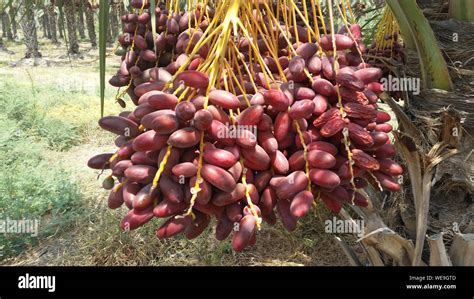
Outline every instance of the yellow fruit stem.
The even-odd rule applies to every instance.
[[[319,42],[320,40],[319,23],[318,24],[317,9],[314,0],[310,0],[311,5],[312,13],[314,19],[313,20],[314,29],[313,30],[316,34],[316,42]]]
[[[321,7],[321,5],[320,0],[317,0],[319,14],[321,21],[323,29],[324,34],[327,35],[327,31],[325,21]]]
[[[353,24],[357,23],[357,20],[353,12],[351,2],[350,4],[350,0],[345,0],[346,6],[347,4],[348,10],[349,11],[351,18]]]
[[[210,74],[208,87],[206,93],[204,104],[204,109],[208,108],[209,93],[212,86],[214,86],[222,70],[218,67],[223,63],[226,50],[228,44],[232,29],[235,29],[235,24],[238,19],[238,14],[241,3],[242,0],[229,0],[221,2],[220,6],[223,7],[229,5],[223,22],[220,26],[222,29],[220,36],[215,44],[211,49],[215,49],[215,51],[210,51],[215,55],[209,55],[208,58],[214,62],[210,65],[209,74]],[[194,218],[192,210],[200,190],[199,186],[202,179],[201,177],[201,173],[203,161],[204,143],[204,133],[201,134],[199,149],[199,155],[197,168],[196,181],[194,187],[193,186],[194,191],[191,198],[189,207],[186,213],[182,217],[190,215]],[[199,50],[198,45],[193,52]]]
[[[171,153],[172,147],[171,145],[167,145],[167,150],[162,160],[153,180],[152,189],[151,187],[150,194],[154,191],[154,190],[158,184],[161,176],[167,163],[169,157]],[[178,103],[182,101],[185,96],[190,89],[188,86],[183,92],[178,99]],[[195,91],[194,90],[191,94],[195,93]]]
[[[226,60],[225,62],[228,72],[231,76],[233,80],[233,81],[230,82],[235,82],[235,83],[241,92],[244,98],[247,105],[248,106],[250,107],[251,105],[250,101],[248,98],[244,88],[243,87],[238,80],[235,75],[232,71],[232,68]]]
[[[128,179],[126,179],[122,182],[121,182],[115,186],[113,186],[115,187],[111,190],[115,193],[119,191],[128,181]]]
[[[245,187],[246,191],[245,190],[245,195],[247,202],[247,204],[250,208],[252,215],[256,218],[257,222],[257,229],[259,230],[261,229],[261,225],[262,219],[258,215],[254,205],[251,198],[250,193],[249,187],[246,180],[246,175],[247,169],[244,165],[244,160],[241,156],[240,161],[240,162],[243,168],[242,177],[242,183]]]
[[[249,75],[250,81],[255,91],[256,89],[257,91],[257,87],[255,82],[253,78],[254,77],[250,75],[251,73],[246,63],[242,57],[240,55],[236,54],[235,56],[240,60],[247,74]],[[241,73],[240,69],[237,64],[236,67],[239,74],[240,80],[241,78],[243,82],[243,77]],[[232,53],[238,53],[237,45],[236,47],[235,43],[231,42],[231,43],[236,51]]]
[[[299,34],[297,30],[297,22],[295,10],[293,5],[291,5],[290,8],[290,13],[292,17],[295,35],[296,43],[296,45],[298,45],[300,44],[299,39]],[[295,3],[291,0],[289,0],[289,3],[293,4]]]
[[[180,87],[179,85],[173,93],[173,95],[177,96],[176,95],[184,88],[184,85],[180,85]]]
[[[333,61],[334,71],[336,75],[339,70],[336,42],[335,35],[333,13],[332,4],[332,0],[327,0],[330,20],[331,33],[333,46],[333,55],[334,63]],[[343,142],[347,153],[349,170],[351,176],[350,181],[351,185],[355,191],[356,188],[354,181],[353,163],[352,154],[350,147],[350,142],[348,134],[348,128],[346,123],[343,130]],[[339,85],[336,85],[336,87],[338,98],[338,104],[340,113],[342,118],[345,119],[346,115],[343,107],[341,93],[340,95]],[[352,196],[352,200],[351,201],[354,205],[355,192],[354,192]]]
[[[248,52],[250,53],[255,52],[255,57],[262,68],[262,71],[264,75],[265,80],[268,85],[270,85],[270,80],[274,82],[274,78],[272,73],[268,68],[260,54],[260,52],[256,46],[256,44],[252,42],[249,43],[251,50],[253,50]],[[257,40],[251,38],[248,31],[247,30],[240,20],[237,20],[237,23],[242,31],[244,35],[249,41],[253,40]],[[253,55],[249,54],[250,58],[251,57]],[[252,64],[250,64],[252,70]]]
[[[346,10],[342,11],[341,12],[341,7],[340,9],[339,5],[336,5],[342,18],[343,23],[347,30],[347,32],[349,36],[354,42],[355,43],[357,43],[357,41],[350,29],[347,18],[345,13],[342,13]],[[364,59],[363,54],[360,50],[360,49],[357,45],[356,49],[358,53],[362,63],[365,63]]]
[[[286,35],[283,35],[284,38],[288,45],[290,45],[289,49],[290,49],[290,53],[296,56],[297,56],[296,50],[291,46],[292,45],[290,40],[289,39]],[[276,20],[274,16],[270,11],[269,17],[272,19],[274,19],[275,23],[279,30],[283,31],[280,25],[278,20]],[[309,79],[311,83],[313,82],[313,78],[312,77],[308,71],[306,67],[304,68],[304,72],[307,78]],[[269,9],[267,4],[265,3],[264,3],[267,8],[268,9]],[[286,81],[286,78],[285,79]]]
[[[259,34],[263,36],[270,36],[269,41],[266,40],[268,39],[263,39],[263,40],[269,51],[272,57],[275,61],[278,61],[278,51],[275,46],[276,44],[272,34],[269,33],[266,26],[261,26],[256,22],[252,22],[254,23],[257,30],[253,31],[255,40],[258,34]],[[247,21],[246,24],[253,23],[248,19],[248,14],[252,12],[248,9],[246,14],[244,11],[244,16],[246,16],[245,21]],[[277,65],[280,76],[284,76],[284,72],[279,63],[277,63]],[[263,27],[264,31],[262,31],[262,27]],[[257,11],[260,12],[260,10]]]
[[[305,22],[305,24],[307,27],[308,41],[311,42],[312,40],[310,32],[310,30],[313,31],[308,23],[307,24],[306,20],[309,20],[308,10],[307,9],[307,5],[306,1],[302,1],[303,3],[304,17],[300,15],[301,19]],[[315,35],[315,33],[313,32],[314,37]]]
[[[268,41],[267,43],[267,39],[263,39],[263,40],[271,53],[274,59],[275,59],[275,55],[278,59],[278,48],[277,37],[275,34],[274,30],[268,30],[267,26],[265,26],[265,24],[260,25],[259,22],[255,22],[256,24],[257,29],[262,36],[269,36]],[[256,9],[257,16],[257,20],[263,20],[264,16],[261,9]],[[249,15],[245,14],[246,18],[245,19],[248,23],[249,21]],[[262,27],[263,29],[264,32],[262,32]]]
[[[300,139],[300,141],[302,145],[304,153],[305,165],[305,173],[308,179],[308,183],[307,190],[311,192],[312,191],[311,186],[311,182],[309,178],[309,171],[308,152],[306,143],[305,143],[303,134],[297,121],[293,121],[294,125]],[[280,30],[283,31],[280,25],[278,20],[275,20],[275,18],[273,14],[266,3],[264,3],[269,13],[269,17],[275,21],[275,23]],[[309,79],[312,84],[313,80],[306,67],[304,71],[306,73],[305,74]],[[294,48],[291,46],[290,48],[291,53],[295,55],[296,56],[297,54]],[[288,45],[290,45],[292,44],[291,43],[286,35],[283,35]],[[318,38],[315,34],[315,38],[317,39]],[[284,78],[285,83],[286,82],[286,78]],[[300,17],[302,17],[301,14]]]
[[[307,190],[311,192],[312,191],[311,186],[311,181],[309,175],[309,170],[308,151],[307,146],[304,140],[304,137],[298,122],[296,121],[294,121],[294,125],[296,129],[302,145],[304,153],[305,167],[305,173],[308,179],[308,183]]]
[[[209,84],[205,93],[204,102],[204,109],[208,109],[209,93],[212,87],[221,88],[221,82],[225,89],[235,94],[238,89],[242,93],[247,105],[250,106],[250,100],[246,97],[245,87],[240,83],[244,81],[240,66],[243,68],[255,90],[257,86],[254,80],[254,62],[260,66],[263,74],[263,81],[269,85],[276,80],[265,62],[257,46],[258,37],[264,36],[263,41],[268,50],[269,55],[276,61],[280,80],[288,82],[278,61],[278,44],[281,34],[288,45],[288,54],[290,58],[297,55],[289,38],[290,34],[295,37],[297,45],[300,41],[296,28],[298,17],[306,27],[309,41],[320,41],[318,16],[313,19],[314,30],[309,20],[308,4],[304,1],[302,10],[297,6],[294,0],[277,1],[276,8],[272,7],[265,1],[226,0],[218,2],[215,10],[214,17],[210,20],[206,1],[203,7],[204,11],[200,16],[199,20],[205,15],[209,18],[209,25],[191,52],[190,50],[194,34],[197,30],[191,35],[185,51],[189,58],[177,71],[166,85],[164,90],[169,89],[175,82],[176,77],[187,68],[192,59],[204,45],[209,46],[209,54],[199,65],[197,70],[209,75]],[[202,180],[201,171],[203,162],[204,140],[204,134],[200,134],[199,153],[195,186],[191,189],[192,193],[190,205],[186,213],[181,216],[194,215],[192,211],[199,192]],[[304,140],[304,136],[298,122],[293,122],[303,147],[305,163],[305,171],[308,178],[308,191],[312,191],[309,176],[308,150]],[[323,31],[327,34],[327,30],[321,6],[320,0],[310,0],[313,16],[319,15]],[[243,54],[239,51],[237,41],[231,39],[232,35],[240,40],[239,33],[249,41],[248,62],[244,61]],[[341,0],[341,6],[337,6],[345,25],[348,29],[348,20],[349,14],[354,19],[351,7],[345,0]],[[343,132],[345,147],[347,151],[351,176],[351,183],[355,190],[350,144],[346,126]],[[166,164],[172,147],[169,146],[153,182],[156,186]],[[334,49],[336,49],[332,0],[327,0],[329,10],[331,31]],[[246,187],[246,198],[252,213],[258,218],[250,196],[244,172],[241,180]],[[189,87],[179,95],[179,102],[185,98],[189,101],[197,93],[194,89],[188,97]],[[338,105],[342,118],[346,117],[342,104],[342,99],[337,85]],[[179,1],[167,1],[167,5],[175,11],[179,11]],[[276,26],[276,30],[269,30],[263,20],[266,15],[270,24]],[[337,53],[333,50],[334,68],[336,74],[339,67],[337,61]],[[304,72],[312,84],[313,78],[305,67]],[[185,87],[181,85],[174,90],[174,94],[178,94]],[[192,8],[197,1],[188,0],[188,9]],[[230,110],[231,122],[234,123],[234,113]],[[296,34],[291,34],[290,29],[293,25]],[[200,20],[196,21],[195,30],[199,27]],[[282,20],[285,25],[285,30],[280,24]],[[241,157],[242,167],[245,161]],[[349,35],[354,39],[349,29]],[[320,48],[318,53],[323,54]],[[191,23],[188,19],[190,29]],[[264,7],[262,12],[262,3]]]
[[[199,182],[201,182],[201,170],[202,166],[203,140],[204,134],[201,134],[200,145],[200,154],[198,162],[198,170],[196,179],[196,183],[193,189],[195,191],[192,196],[191,200],[191,204],[187,213],[182,217],[190,215],[194,221],[196,215],[192,212],[192,208],[197,197],[197,194],[200,190],[199,186]],[[193,51],[189,56],[187,60],[178,70],[171,80],[165,85],[165,89],[169,88],[170,85],[174,82],[176,75],[185,69],[190,62],[191,58],[196,54],[202,45],[210,41],[216,34],[220,26],[205,39],[201,39],[198,43]],[[150,193],[155,189],[158,184],[160,178],[165,166],[166,166],[172,147],[171,145],[168,145],[167,150],[153,181],[153,185],[152,189]],[[178,103],[184,98],[189,90],[191,90],[187,87],[183,92],[178,99]],[[179,93],[185,86],[181,85],[174,91],[175,95]],[[205,105],[205,109],[207,109],[207,104],[208,98],[206,95]],[[217,22],[215,18],[211,23],[210,27]],[[210,88],[213,84],[209,84],[209,87],[206,94],[209,94]],[[193,91],[192,95],[196,93],[196,91]],[[188,100],[192,99],[189,96]]]
[[[209,41],[216,36],[222,26],[223,25],[219,25],[216,29],[212,30],[208,37],[206,34],[210,31],[211,25],[210,25],[194,48],[192,52],[187,56],[189,56],[185,63],[184,62],[168,82],[165,86],[164,89],[168,89],[174,82],[176,78],[179,74],[180,73],[186,69],[191,61],[191,58],[195,55],[196,55],[200,48]],[[215,23],[215,20],[212,21]]]
[[[192,44],[192,41],[194,36],[198,31],[199,30],[194,30],[193,33],[190,38],[186,48],[185,53],[189,53],[189,50]],[[198,27],[201,22],[204,15],[204,14],[201,13],[198,20],[197,18],[196,20],[196,14],[193,14],[195,22],[195,26]],[[205,8],[207,12],[207,6],[208,0],[205,0],[203,4],[204,10]],[[188,28],[191,28],[191,18],[188,18]],[[188,9],[191,9],[189,6]]]
[[[114,161],[118,156],[118,151],[112,155],[109,159],[108,162],[110,163]]]
[[[152,189],[151,187],[150,193],[155,189],[158,184],[160,177],[163,172],[171,152],[172,147],[173,146],[169,145],[167,146],[167,150],[161,162],[158,170],[153,180]]]
[[[311,37],[317,38],[317,36],[315,32],[311,27],[308,21],[307,17],[305,18],[299,9],[294,2],[295,1],[291,1],[292,6],[297,13],[300,17],[305,25],[308,32],[308,40],[311,41]],[[296,16],[294,16],[295,20],[296,23]],[[307,11],[305,11],[306,16],[307,15]],[[304,3],[306,2],[304,1],[303,1]]]
[[[377,51],[382,51],[388,48],[391,50],[390,55],[391,59],[393,56],[393,49],[394,43],[400,41],[400,29],[398,24],[391,10],[388,6],[385,6],[381,20],[379,23],[375,36],[375,45]],[[394,34],[397,34],[397,38],[394,40]],[[387,34],[390,38],[386,38]]]

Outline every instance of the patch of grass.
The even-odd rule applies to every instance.
[[[100,113],[99,102],[94,85],[87,83],[89,79],[83,78],[81,82],[80,76],[70,81],[63,81],[56,79],[52,70],[43,72],[42,81],[37,82],[38,72],[30,74],[27,70],[15,76],[8,74],[1,76],[3,82],[0,86],[0,108],[8,119],[16,120],[19,130],[27,130],[29,136],[45,141],[51,149],[63,151],[69,149],[74,146],[92,139],[91,132],[97,133],[99,129],[97,123]],[[105,114],[116,114],[121,110],[111,99],[107,104]],[[113,97],[112,91],[108,90],[109,99]]]
[[[0,240],[2,256],[6,257],[17,254],[34,245],[41,239],[53,235],[58,230],[68,227],[80,212],[81,196],[79,189],[76,184],[70,182],[64,169],[52,167],[44,159],[44,154],[47,150],[47,145],[28,137],[25,132],[16,128],[17,123],[13,120],[8,120],[0,117],[0,145],[2,149],[2,155],[0,155],[0,220],[5,221],[10,220],[20,220],[39,221],[38,233],[16,234],[10,233],[0,234]]]
[[[0,80],[0,147],[2,151],[0,158],[0,220],[39,220],[38,234],[0,234],[0,252],[4,258],[16,255],[50,238],[71,228],[77,219],[84,211],[83,195],[77,182],[71,179],[70,171],[59,165],[54,158],[58,151],[65,151],[85,140],[81,127],[85,124],[72,114],[61,114],[53,115],[49,112],[67,104],[71,99],[84,104],[89,96],[84,93],[66,93],[54,81],[46,82],[35,78],[40,77],[45,80],[53,77],[54,69],[44,69],[36,68],[28,69],[1,69]]]
[[[65,157],[69,158],[67,152],[77,145],[102,139],[113,145],[113,134],[104,134],[98,127],[97,122],[100,112],[99,100],[94,83],[97,75],[88,67],[9,67],[0,69],[0,147],[2,151],[0,158],[0,220],[40,220],[38,235],[30,234],[0,234],[0,259],[6,260],[29,250],[39,248],[37,245],[53,240],[76,227],[80,217],[87,213],[93,216],[101,217],[93,209],[85,211],[85,191],[81,190],[75,169],[61,162]],[[106,114],[117,114],[120,110],[119,106],[111,101],[106,105]],[[111,88],[107,90],[108,99],[113,98],[115,91]],[[12,58],[7,56],[1,62],[9,65]],[[84,157],[71,157],[70,162],[76,159]],[[15,57],[20,55],[17,50]],[[93,178],[89,183],[94,184]]]
[[[0,99],[0,108],[7,119],[14,121],[16,129],[25,132],[28,137],[33,137],[38,141],[43,141],[47,143],[50,148],[57,150],[65,150],[76,144],[80,140],[75,127],[69,123],[62,120],[48,118],[44,107],[39,107],[37,100],[27,100],[30,95],[28,90],[23,89],[8,82],[0,87],[0,93],[2,96]]]

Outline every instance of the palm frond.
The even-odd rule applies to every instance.
[[[107,0],[100,0],[99,11],[99,45],[100,67],[100,86],[101,108],[101,118],[104,114],[105,100],[105,83],[106,61],[107,34],[109,14],[109,6]]]

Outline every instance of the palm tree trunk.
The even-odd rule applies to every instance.
[[[121,1],[120,0],[119,7],[119,17],[124,16],[122,15],[126,14],[126,9],[125,4]],[[125,24],[125,23],[120,22],[121,24],[122,31],[123,31]]]
[[[77,38],[76,25],[77,25],[74,11],[75,7],[74,2],[73,0],[65,0],[63,1],[64,5],[66,22],[68,34],[69,44],[69,53],[74,54],[78,54],[79,52],[79,46]]]
[[[87,3],[85,11],[88,34],[91,44],[92,47],[95,48],[97,47],[97,41],[95,29],[94,18],[94,12],[92,6],[88,3]]]
[[[12,23],[12,28],[13,38],[17,38],[17,23],[15,19],[17,13],[17,9],[13,4],[10,8],[9,12],[10,20],[11,25]]]
[[[12,28],[9,16],[5,11],[3,14],[3,18],[5,19],[6,27],[6,31],[8,40],[13,40],[13,37]]]
[[[84,16],[84,2],[83,0],[79,0],[77,3],[78,18],[77,20],[79,35],[81,39],[85,39],[85,35]]]
[[[107,28],[107,45],[111,45],[114,41],[113,40],[112,23],[111,18],[112,20],[112,12],[113,0],[109,0],[109,20]]]
[[[43,21],[43,25],[44,37],[50,39],[51,37],[50,25],[49,20],[49,16],[48,16],[46,7],[44,7],[43,10],[43,18],[42,16]]]
[[[60,39],[64,39],[64,21],[61,17],[62,6],[59,6],[60,14],[59,13],[57,17],[56,21],[57,20],[59,36]]]
[[[25,58],[37,58],[42,56],[38,49],[38,43],[36,26],[34,13],[31,1],[25,0],[21,0],[22,19],[21,24],[24,36],[25,44],[27,48],[25,55]]]
[[[12,35],[11,30],[9,18],[7,13],[5,12],[7,11],[3,11],[1,14],[2,20],[2,28],[3,30],[2,37],[10,39],[12,39]]]
[[[2,33],[1,37],[4,38],[6,37],[6,33],[5,29],[6,25],[4,20],[2,16],[1,21]]]
[[[47,12],[49,16],[50,27],[51,35],[51,39],[54,44],[58,44],[57,32],[56,17],[55,6],[52,2],[51,4],[49,4],[47,8]]]
[[[119,28],[118,19],[119,15],[118,6],[119,5],[115,0],[111,0],[110,3],[111,7],[110,20],[111,33],[112,43],[118,35],[119,33]]]

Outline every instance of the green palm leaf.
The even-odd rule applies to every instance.
[[[109,14],[109,6],[107,0],[100,0],[99,13],[99,45],[100,67],[100,86],[101,108],[101,118],[104,114],[105,100],[105,84],[106,62],[106,45],[107,33]]]

